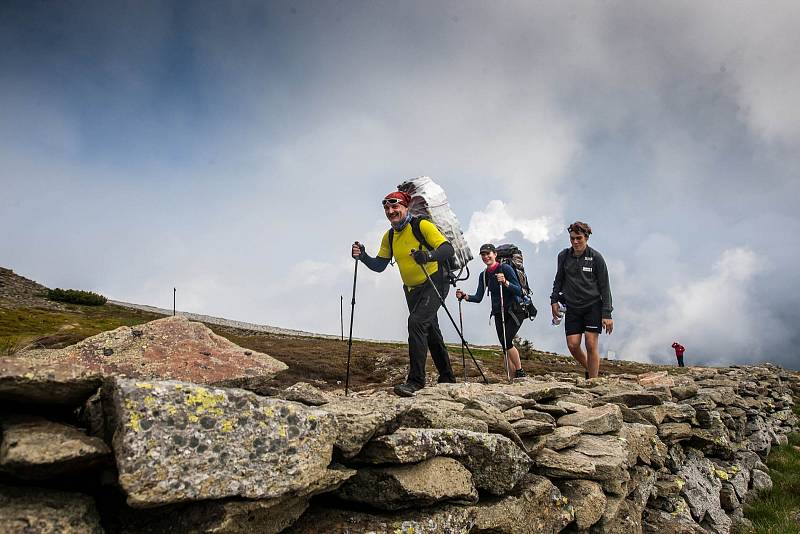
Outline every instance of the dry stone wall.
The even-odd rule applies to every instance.
[[[798,429],[792,394],[800,385],[799,375],[770,365],[712,369],[703,368],[586,380],[567,374],[516,379],[512,384],[440,384],[405,400],[380,390],[343,397],[300,383],[269,397],[250,390],[224,386],[228,380],[202,384],[153,376],[148,370],[138,377],[129,365],[125,377],[99,364],[82,371],[74,360],[66,370],[52,358],[0,361],[1,438],[0,445],[0,532],[255,532],[573,533],[727,533],[743,519],[742,504],[772,485],[764,461],[773,446],[787,442],[787,434]],[[163,338],[159,350],[168,359],[173,349],[184,359],[187,344],[177,332]],[[111,358],[101,345],[125,337],[119,332],[88,341],[97,358]],[[168,323],[178,330],[187,326],[174,319],[141,331],[160,332]],[[185,335],[195,342],[205,338],[191,325]],[[236,353],[236,348],[209,337],[218,349]]]

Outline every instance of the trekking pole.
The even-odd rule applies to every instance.
[[[504,299],[503,294],[503,284],[499,284],[500,286],[500,304],[501,326],[503,334],[502,338],[503,345],[504,365],[509,382],[512,381],[510,372],[510,368],[508,356],[506,346],[507,343],[505,327]]]
[[[419,265],[434,290],[449,318],[460,338],[463,346],[470,355],[481,375],[485,383],[488,384],[489,382],[471,351],[468,345],[449,310],[446,305],[445,301],[432,279],[423,265]]]
[[[466,369],[465,356],[464,343],[462,338],[461,352],[462,358],[462,366],[464,378],[464,383],[468,382],[467,381],[467,373]],[[463,322],[462,307],[462,303],[460,299],[458,300],[459,316],[459,321],[460,329],[463,333]]]
[[[355,261],[351,309],[350,326],[349,333],[348,348],[347,365],[346,380],[345,395],[347,396],[349,392],[350,364],[351,360],[352,340],[354,309],[356,301],[355,297],[356,293],[357,270],[359,261],[356,257]]]

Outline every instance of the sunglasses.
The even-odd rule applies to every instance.
[[[385,199],[381,202],[384,207],[388,205],[394,205],[401,204],[401,200],[397,198],[387,198],[389,199]]]

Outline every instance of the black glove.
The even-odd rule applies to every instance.
[[[413,259],[417,264],[423,265],[431,261],[431,257],[429,252],[422,250],[416,250],[412,252]]]

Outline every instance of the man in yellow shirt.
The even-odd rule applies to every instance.
[[[455,383],[448,352],[439,327],[437,313],[442,303],[431,283],[435,285],[443,299],[447,294],[449,287],[444,270],[439,264],[453,257],[454,249],[434,224],[426,219],[413,221],[408,208],[411,199],[407,193],[397,191],[389,194],[382,201],[385,214],[392,228],[384,234],[379,251],[375,258],[367,255],[363,246],[357,240],[352,246],[352,256],[376,272],[383,272],[393,256],[400,271],[409,312],[408,324],[409,370],[406,382],[395,386],[394,391],[400,396],[411,396],[425,385],[425,365],[429,349],[439,374],[438,382]],[[430,283],[425,272],[430,276]]]

